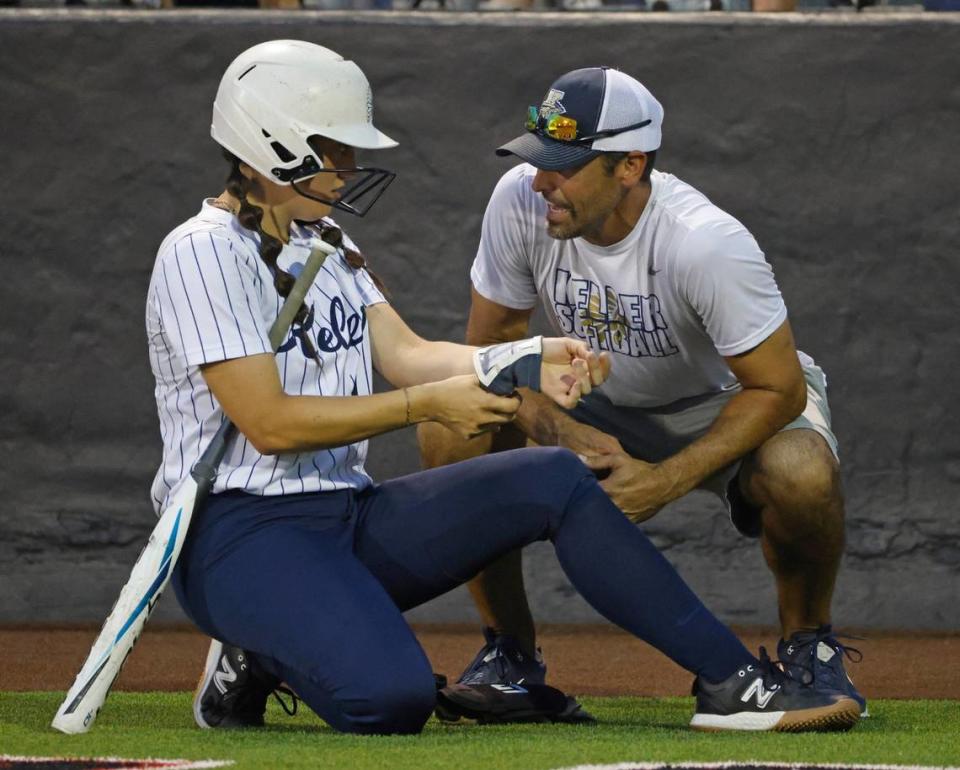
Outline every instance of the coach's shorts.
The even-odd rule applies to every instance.
[[[706,433],[726,403],[741,389],[739,385],[727,391],[683,399],[667,405],[651,408],[616,406],[598,391],[589,395],[570,413],[578,420],[616,437],[631,456],[653,463],[660,462],[675,454]],[[699,487],[718,496],[728,509],[733,523],[742,534],[753,537],[760,536],[760,512],[743,498],[736,483],[741,462],[737,461],[705,480]],[[838,457],[837,441],[832,431],[830,413],[826,392],[826,379],[822,370],[813,364],[803,367],[807,388],[807,404],[804,412],[781,430],[804,429],[814,430],[824,438],[834,455]]]

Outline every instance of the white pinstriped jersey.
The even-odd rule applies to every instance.
[[[225,417],[199,370],[200,365],[269,351],[268,332],[282,305],[269,270],[258,255],[259,237],[242,227],[234,216],[205,202],[199,213],[167,235],[158,252],[148,295],[146,324],[163,448],[163,459],[152,486],[152,502],[159,513],[198,459]],[[285,393],[298,395],[367,395],[372,393],[371,355],[365,307],[386,301],[365,270],[352,270],[338,254],[329,256],[304,301],[311,312],[305,327],[322,361],[306,356],[297,338],[290,333],[275,358]],[[234,489],[264,496],[365,487],[372,482],[364,469],[367,441],[322,451],[264,457],[241,434],[232,441],[221,464],[213,493]],[[309,256],[311,240],[318,237],[310,227],[293,225],[290,240],[279,255],[278,266],[297,275]]]

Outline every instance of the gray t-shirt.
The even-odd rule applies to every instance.
[[[653,171],[651,198],[635,227],[621,242],[602,248],[580,239],[556,240],[546,232],[546,201],[531,188],[535,169],[524,163],[506,172],[495,188],[485,213],[478,253],[471,271],[472,284],[483,297],[510,308],[531,309],[540,297],[552,326],[559,334],[585,340],[597,351],[610,351],[613,361],[612,374],[601,390],[615,405],[650,407],[735,387],[737,380],[723,359],[753,349],[786,321],[787,312],[772,271],[755,239],[740,222],[711,203],[703,194],[670,174]]]

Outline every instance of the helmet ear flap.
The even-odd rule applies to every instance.
[[[307,141],[308,135],[297,129],[297,122],[271,104],[267,93],[270,82],[261,82],[271,74],[266,66],[255,68],[254,73],[261,73],[257,77],[251,76],[241,83],[222,83],[214,105],[214,117],[211,129],[213,138],[263,175],[281,184],[288,184],[291,178],[302,176],[308,171],[298,168],[314,153]],[[314,156],[307,167],[322,168],[322,163]]]

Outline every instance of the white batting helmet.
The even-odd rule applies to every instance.
[[[366,77],[355,63],[324,47],[303,41],[275,40],[253,46],[234,59],[222,77],[214,104],[211,131],[214,140],[242,161],[279,184],[286,185],[311,176],[323,169],[322,160],[307,141],[310,136],[319,135],[358,149],[382,149],[396,147],[397,143],[374,127],[372,120],[372,93]]]

